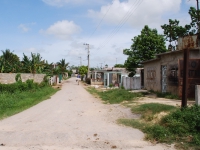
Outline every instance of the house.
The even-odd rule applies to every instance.
[[[169,92],[173,94],[179,95],[180,98],[182,95],[183,73],[183,49],[179,50],[158,54],[155,59],[150,60],[143,62],[144,68],[144,88],[148,90],[151,90],[161,92]],[[200,51],[195,44],[193,45],[188,46],[185,42],[180,42],[182,46],[178,46],[182,48],[188,47],[190,48],[189,55],[189,62],[188,67],[189,65],[188,85],[189,83],[188,90],[188,97],[190,98],[194,98],[195,94],[195,85],[200,84]],[[193,48],[189,47],[191,46],[195,48]],[[191,42],[194,43],[198,43],[196,42]],[[183,38],[182,41],[184,41]]]
[[[91,72],[91,85],[101,85],[105,87],[114,86],[120,87],[122,82],[122,78],[123,76],[127,76],[128,74],[128,73],[125,68],[105,68],[102,70],[95,70]]]

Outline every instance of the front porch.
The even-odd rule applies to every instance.
[[[120,87],[122,83],[122,75],[121,71],[100,70],[96,70],[92,71],[91,85],[101,85],[105,87],[116,86],[116,87]]]

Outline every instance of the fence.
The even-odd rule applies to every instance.
[[[37,74],[23,73],[19,73],[21,74],[22,82],[24,82],[29,79],[33,79],[35,83],[36,82],[40,83],[42,82],[45,75],[46,74]],[[17,74],[18,73],[0,73],[0,83],[5,84],[15,83],[16,82],[15,78]]]
[[[122,86],[127,90],[136,90],[141,89],[141,77],[122,77]]]

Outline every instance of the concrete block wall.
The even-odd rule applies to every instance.
[[[141,78],[139,77],[122,77],[122,83],[123,87],[127,90],[136,90],[141,89]]]
[[[19,73],[21,74],[22,82],[24,82],[29,79],[33,79],[34,81],[35,82],[40,83],[42,82],[44,77],[46,74],[37,74],[23,73]],[[0,73],[0,83],[3,84],[9,84],[17,82],[15,80],[15,78],[17,74],[18,73]]]

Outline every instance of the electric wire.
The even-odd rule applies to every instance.
[[[105,17],[108,13],[112,5],[113,4],[111,4],[102,18],[98,24],[95,29],[86,41],[89,41],[90,39],[94,34],[97,30],[101,24]]]
[[[98,48],[99,49],[100,49],[106,46],[107,44],[112,38],[122,27],[131,16],[136,9],[142,4],[143,0],[137,0],[139,1],[135,1],[135,3],[133,3],[129,10],[124,16],[121,20],[115,27],[111,32],[108,37],[103,41],[105,42],[102,42]]]

